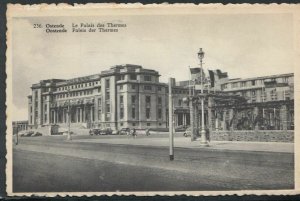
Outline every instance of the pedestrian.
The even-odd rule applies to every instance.
[[[137,136],[136,130],[137,129],[133,128],[133,137],[136,138]]]
[[[149,136],[150,134],[150,129],[146,129],[146,136]]]
[[[206,129],[206,133],[205,131],[207,141],[210,142],[210,134],[209,129]]]

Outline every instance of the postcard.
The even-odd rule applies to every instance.
[[[257,5],[185,4],[148,4],[89,4],[83,5],[51,4],[29,5],[9,4],[7,12],[7,90],[7,134],[7,169],[7,191],[9,196],[50,196],[133,195],[249,195],[289,195],[299,193],[299,137],[296,133],[299,121],[299,61],[300,5],[284,4]]]

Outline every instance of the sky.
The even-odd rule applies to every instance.
[[[189,67],[195,67],[199,65],[197,53],[201,47],[205,53],[203,62],[206,69],[220,69],[228,73],[230,78],[243,78],[294,72],[293,68],[293,31],[292,16],[288,14],[220,14],[216,15],[208,14],[199,15],[186,15],[128,16],[71,17],[50,17],[14,18],[12,33],[12,58],[13,120],[28,120],[27,96],[31,94],[31,85],[43,79],[60,78],[65,79],[98,73],[115,65],[124,64],[135,64],[159,71],[161,76],[159,80],[166,83],[169,77],[174,77],[177,81],[189,79]],[[103,23],[110,22],[127,24],[126,28],[122,28],[116,33],[71,33],[72,23],[86,23]],[[34,29],[32,25],[37,23],[64,24],[69,32],[49,34],[43,29]]]

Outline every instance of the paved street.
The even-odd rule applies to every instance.
[[[142,136],[136,139],[130,139],[126,136],[75,136],[71,142],[67,142],[64,136],[52,136],[48,137],[20,138],[20,143],[14,147],[13,164],[13,188],[15,192],[39,192],[48,191],[52,192],[63,191],[146,191],[213,190],[266,189],[293,189],[294,171],[294,155],[292,151],[293,144],[278,145],[278,150],[275,144],[253,144],[242,150],[243,143],[213,142],[210,148],[197,148],[197,146],[190,148],[184,147],[185,142],[188,147],[188,139],[177,136],[174,143],[178,145],[175,149],[175,160],[171,162],[168,157],[168,147],[163,144],[168,141],[166,136],[153,136],[149,138]],[[255,146],[260,147],[274,147],[263,151],[254,151]],[[124,142],[136,140],[130,144]],[[149,142],[149,144],[145,144],[141,142]],[[223,145],[227,149],[221,149]]]

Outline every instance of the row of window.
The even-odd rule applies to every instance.
[[[68,87],[70,87],[70,89],[74,89],[86,87],[91,86],[97,85],[98,83],[98,81],[94,82],[91,82],[79,84],[72,85],[68,86],[60,87],[57,88],[57,91],[61,91],[68,90]]]
[[[284,77],[282,78],[274,78],[266,80],[262,79],[263,80],[255,80],[245,81],[235,82],[231,83],[231,88],[247,87],[259,85],[263,85],[265,81],[276,81],[286,83],[288,83],[289,79],[289,77]],[[229,83],[222,85],[222,89],[227,89],[227,88],[230,83]]]
[[[148,85],[144,85],[144,90],[152,91],[152,86],[154,89],[154,86]],[[136,85],[135,84],[131,84],[131,89],[136,89]],[[119,89],[122,90],[123,90],[123,84],[121,84],[120,86],[119,84]],[[161,86],[158,86],[157,89],[159,91],[161,91]]]
[[[93,90],[86,90],[82,91],[70,92],[70,97],[80,96],[85,95],[89,95],[93,94]],[[58,99],[69,97],[69,94],[67,93],[62,93],[64,94],[59,94],[55,95],[55,98]]]
[[[144,75],[144,81],[150,81],[148,82],[152,81],[152,76],[150,75]],[[129,79],[132,80],[137,80],[137,75],[135,74],[129,74]],[[125,75],[121,75],[117,76],[117,81],[121,80],[125,80]]]
[[[146,118],[149,119],[151,118],[151,110],[150,108],[146,108],[145,111]],[[135,119],[136,117],[136,109],[137,108],[133,107],[131,109],[131,115],[132,119]],[[158,119],[161,119],[162,117],[162,108],[158,108],[157,115],[158,115]],[[123,119],[124,117],[124,109],[122,106],[120,109],[120,119]]]

